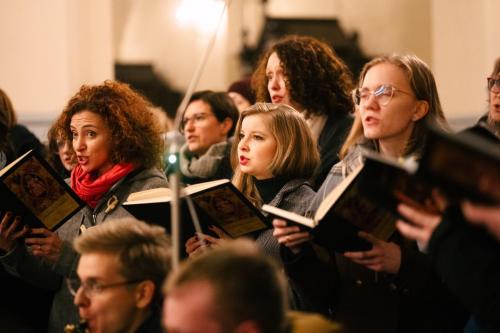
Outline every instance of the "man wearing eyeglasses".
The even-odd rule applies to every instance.
[[[163,228],[149,225],[131,219],[111,221],[89,229],[74,241],[74,248],[81,255],[77,269],[77,278],[67,280],[69,290],[74,296],[74,303],[78,308],[81,319],[86,322],[87,332],[94,333],[113,333],[117,332],[144,333],[162,332],[161,325],[161,294],[160,287],[169,270],[170,254],[170,242]]]

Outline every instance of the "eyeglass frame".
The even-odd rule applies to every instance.
[[[179,131],[180,129],[181,134],[183,134],[185,130],[184,129],[187,124],[189,121],[193,121],[193,126],[197,127],[196,123],[202,122],[206,120],[211,116],[215,117],[218,120],[216,115],[214,113],[204,112],[198,112],[200,113],[195,113],[192,117],[188,118],[182,118]]]
[[[489,91],[500,92],[500,78],[487,77],[487,83],[488,89]],[[492,82],[494,83],[491,83]]]
[[[374,96],[378,103],[382,106],[386,106],[391,102],[393,97],[394,97],[394,92],[397,91],[405,94],[410,96],[414,96],[414,94],[397,88],[389,84],[385,84],[378,87],[373,91],[368,90],[370,89],[364,88],[372,96]],[[380,89],[383,88],[387,88],[390,87],[391,89],[391,95],[389,99],[386,103],[380,103],[378,99],[380,95],[385,91]],[[357,95],[356,93],[360,91],[361,87],[360,89],[359,87],[353,90],[352,91],[352,97],[354,102],[356,106],[361,106],[361,96]]]
[[[83,291],[87,297],[91,297],[102,292],[107,289],[116,287],[129,285],[131,284],[135,284],[145,281],[143,280],[129,280],[113,283],[104,284],[94,280],[94,284],[89,286],[88,281],[83,284],[79,278],[66,278],[66,283],[69,291],[71,295],[75,296],[82,287]],[[73,285],[72,285],[73,281],[79,281],[79,285],[76,291]]]

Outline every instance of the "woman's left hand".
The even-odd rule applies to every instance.
[[[344,256],[350,259],[356,263],[364,266],[376,272],[384,272],[392,274],[398,274],[401,264],[401,251],[400,246],[392,242],[386,242],[375,237],[368,233],[362,231],[358,233],[358,237],[365,239],[373,245],[372,249],[368,251],[350,252],[345,252]]]
[[[48,230],[44,228],[32,228],[30,234],[37,237],[30,237],[25,239],[25,244],[31,246],[32,251],[33,255],[43,258],[51,262],[55,263],[59,258],[61,254],[62,242],[57,234]]]

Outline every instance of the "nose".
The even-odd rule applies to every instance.
[[[62,146],[60,149],[60,153],[63,155],[70,155],[71,153],[71,148],[69,142],[66,141]]]
[[[246,139],[247,138],[242,138],[239,143],[238,145],[238,149],[241,151],[248,151],[249,149]]]
[[[184,125],[184,131],[186,132],[190,132],[194,131],[195,127],[194,124],[194,120],[190,119],[186,119]]]
[[[376,98],[372,92],[370,95],[369,93],[368,99],[360,106],[365,109],[376,109],[380,107]]]
[[[84,139],[82,136],[79,136],[73,139],[73,147],[75,151],[83,151],[85,148],[86,147]]]
[[[278,76],[274,76],[269,80],[268,84],[269,90],[278,91],[280,90],[280,84]]]
[[[80,287],[77,291],[74,297],[74,304],[79,307],[83,307],[88,306],[90,301],[89,299],[82,288]]]

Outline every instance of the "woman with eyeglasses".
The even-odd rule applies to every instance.
[[[239,116],[239,113],[234,103],[226,92],[215,92],[207,90],[194,93],[183,115],[180,131],[184,135],[186,142],[180,149],[180,170],[182,177],[182,182],[186,184],[193,184],[223,178],[231,178],[233,174],[229,159],[234,128]]]
[[[312,287],[317,274],[313,269],[309,269],[309,286],[302,282],[302,286],[312,292],[331,292],[337,294],[337,301],[333,308],[334,318],[342,324],[348,332],[441,332],[447,329],[445,321],[440,319],[448,309],[440,309],[441,313],[433,312],[431,306],[432,302],[439,303],[440,285],[435,277],[429,259],[417,249],[416,243],[406,243],[398,233],[386,242],[366,233],[359,233],[361,237],[373,245],[369,251],[338,253],[332,254],[335,258],[335,267],[339,275],[339,281],[331,281],[328,285]],[[365,65],[360,75],[359,86],[353,93],[354,100],[358,107],[355,121],[348,137],[341,150],[341,161],[333,167],[317,194],[312,210],[316,209],[321,201],[353,170],[363,162],[361,154],[362,149],[370,149],[395,158],[404,157],[418,158],[426,139],[426,121],[444,129],[448,128],[440,103],[433,75],[427,65],[415,55],[393,55],[376,58]],[[274,234],[285,249],[283,253],[291,264],[285,266],[288,275],[299,283],[307,280],[298,262],[302,261],[306,267],[314,259],[310,251],[303,252],[309,240],[307,233],[298,231],[297,227],[287,225],[285,221],[274,220]]]

